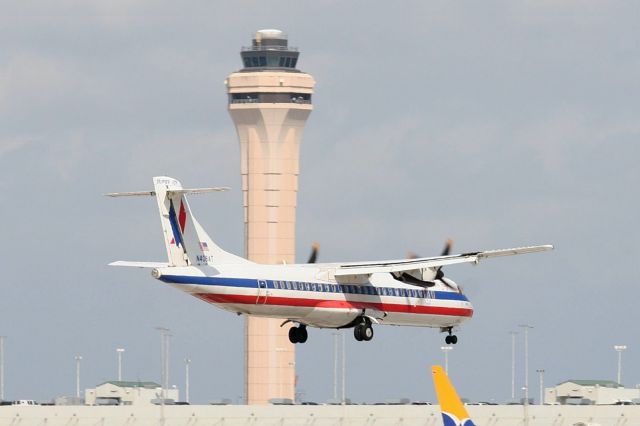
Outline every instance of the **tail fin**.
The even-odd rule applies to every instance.
[[[444,426],[476,426],[469,416],[454,387],[451,383],[445,372],[441,366],[432,366],[433,380],[443,419]]]
[[[113,196],[137,196],[141,195],[156,196],[167,254],[170,266],[180,266],[214,264],[247,263],[246,259],[227,252],[214,243],[192,214],[186,199],[186,194],[228,190],[228,188],[208,188],[184,189],[178,180],[163,176],[153,178],[154,186],[154,191],[114,193],[106,195]]]

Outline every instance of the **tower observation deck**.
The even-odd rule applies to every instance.
[[[304,126],[312,108],[311,98],[315,82],[312,76],[297,69],[299,50],[288,46],[287,36],[282,31],[270,29],[257,31],[250,46],[241,49],[243,68],[229,75],[225,82],[228,95],[228,108],[239,138],[245,231],[245,254],[248,259],[261,263],[295,263],[295,220],[299,167],[299,147]],[[247,404],[264,404],[274,398],[295,399],[295,350],[288,338],[288,328],[280,326],[282,319],[247,317],[245,325],[245,396]],[[259,303],[269,303],[268,296]]]

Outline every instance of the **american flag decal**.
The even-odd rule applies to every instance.
[[[206,242],[199,242],[200,245],[200,249],[203,251],[209,251],[208,246]]]

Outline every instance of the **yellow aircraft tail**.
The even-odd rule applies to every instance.
[[[475,426],[475,424],[470,418],[454,387],[451,383],[445,372],[441,366],[432,366],[433,380],[443,419],[444,426]]]

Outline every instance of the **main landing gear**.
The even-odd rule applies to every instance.
[[[290,342],[294,344],[299,343],[306,343],[308,336],[307,330],[305,325],[301,324],[297,327],[291,327],[288,335]]]
[[[374,334],[371,321],[368,317],[363,317],[353,326],[354,330],[354,336],[357,341],[368,341],[372,340]],[[290,328],[288,333],[289,341],[294,344],[299,343],[305,343],[308,338],[307,325],[301,324]]]
[[[445,343],[449,345],[451,344],[454,345],[456,344],[458,340],[457,336],[452,334],[452,328],[448,328],[448,334],[445,338]]]
[[[367,318],[363,318],[361,323],[354,325],[354,336],[357,341],[370,341],[373,337],[374,333],[372,328],[371,321]]]

